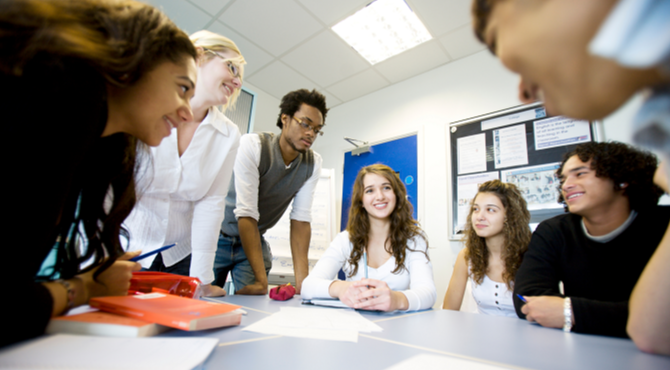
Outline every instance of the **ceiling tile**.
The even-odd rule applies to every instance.
[[[202,10],[187,1],[179,0],[153,0],[149,3],[159,8],[173,20],[177,26],[184,30],[189,35],[197,31],[201,30],[211,21],[212,17]]]
[[[473,33],[471,24],[467,24],[452,32],[439,38],[439,41],[444,47],[453,59],[459,59],[477,52],[486,49],[486,46],[480,42]]]
[[[339,99],[326,90],[320,89],[316,89],[326,97],[326,105],[329,109],[334,107],[343,103],[343,101]]]
[[[213,17],[217,15],[219,11],[225,7],[232,0],[188,0],[201,8],[207,12]]]
[[[236,1],[218,18],[222,23],[244,35],[271,54],[275,56],[281,55],[324,28],[322,24],[295,2],[291,0],[258,0],[254,1]]]
[[[278,99],[280,99],[287,93],[291,91],[303,88],[311,90],[318,87],[312,82],[283,63],[279,61],[275,61],[252,76],[248,78],[248,81]]]
[[[361,9],[371,2],[371,0],[341,0],[335,1],[313,0],[297,0],[302,4],[325,24],[330,27]]]
[[[405,0],[424,23],[433,37],[438,37],[471,21],[470,12],[471,0]]]
[[[281,59],[287,64],[321,86],[328,86],[340,81],[362,71],[370,66],[357,52],[350,47],[340,38],[331,31],[326,30],[299,46]]]
[[[322,92],[326,95],[329,106],[336,106],[426,71],[448,62],[485,49],[474,37],[470,28],[469,8],[471,0],[405,0],[425,24],[435,39],[372,67],[328,28],[374,0],[343,0],[337,1],[315,0],[144,0],[164,10],[178,26],[190,33],[206,28],[229,37],[237,43],[248,62],[245,71],[245,82],[253,85],[278,99],[291,90],[324,86]],[[212,14],[220,17],[214,21]]]
[[[374,70],[370,69],[329,87],[326,90],[345,102],[346,102],[370,93],[389,85],[389,82],[384,79],[381,75]]]
[[[214,21],[208,29],[213,32],[223,35],[234,41],[244,56],[247,63],[245,66],[245,79],[249,77],[266,65],[274,60],[274,57],[255,45],[244,37],[218,21]]]
[[[437,41],[432,40],[386,60],[375,65],[374,68],[393,83],[398,82],[425,72],[449,62],[450,59],[441,48]]]

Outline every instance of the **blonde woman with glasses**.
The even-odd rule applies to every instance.
[[[240,139],[240,129],[221,112],[235,104],[241,88],[245,61],[240,51],[233,41],[223,36],[207,31],[199,31],[190,36],[199,53],[197,73],[198,83],[190,103],[193,111],[193,120],[173,128],[170,136],[157,148],[152,148],[150,158],[142,162],[137,181],[139,203],[126,221],[129,232],[129,246],[131,250],[140,250],[144,253],[176,243],[174,247],[140,261],[144,269],[198,277],[203,284],[203,296],[225,296],[225,291],[212,283],[214,279],[213,266],[220,226],[224,216],[225,197],[231,177]]]

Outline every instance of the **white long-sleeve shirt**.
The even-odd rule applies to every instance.
[[[215,108],[210,108],[207,115],[197,128],[191,141],[185,152],[179,157],[176,129],[156,147],[151,149],[151,158],[143,162],[137,176],[138,202],[124,224],[130,233],[129,250],[141,250],[145,253],[173,243],[178,245],[162,253],[164,265],[171,266],[191,254],[190,276],[198,277],[204,285],[214,281],[213,266],[220,226],[224,216],[225,199],[232,173],[241,135],[236,125]],[[150,257],[139,262],[146,268],[150,267],[154,258]]]
[[[261,143],[258,134],[253,133],[242,136],[240,140],[240,147],[234,170],[235,175],[236,206],[234,213],[236,218],[245,217],[250,217],[258,221],[260,217],[258,206],[260,175],[258,170],[261,156]],[[311,222],[311,210],[314,193],[320,176],[322,164],[322,157],[317,153],[313,151],[314,159],[314,169],[312,175],[302,186],[294,198],[290,219],[305,222]],[[285,168],[290,168],[290,164]]]
[[[391,256],[383,265],[377,268],[368,267],[368,278],[385,281],[392,291],[399,291],[406,296],[409,304],[407,311],[411,311],[431,308],[436,300],[436,290],[433,277],[432,264],[423,252],[427,252],[426,242],[420,236],[408,241],[408,248],[405,260],[406,269],[402,269],[396,274],[392,273],[396,265],[395,257]],[[348,232],[345,231],[337,235],[311,272],[303,282],[301,293],[304,299],[321,298],[330,298],[329,288],[332,283],[337,280],[337,273],[341,268],[347,276],[346,281],[357,281],[365,278],[365,270],[362,261],[358,261],[360,266],[355,276],[348,277],[354,268],[348,263],[353,246],[349,239]]]

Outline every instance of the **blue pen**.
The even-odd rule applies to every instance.
[[[129,260],[135,262],[136,262],[145,258],[161,252],[171,248],[177,245],[177,243],[174,244],[162,247],[153,251],[140,255]]]
[[[518,294],[517,293],[517,297],[522,301],[525,303],[527,303],[527,301],[522,295]]]

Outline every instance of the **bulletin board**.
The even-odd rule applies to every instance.
[[[558,203],[558,180],[555,176],[555,172],[563,158],[564,153],[572,151],[577,145],[592,141],[600,141],[600,131],[595,122],[571,119],[561,116],[549,116],[541,103],[534,103],[502,110],[448,124],[447,139],[450,148],[449,155],[451,185],[448,196],[451,205],[450,222],[450,235],[452,240],[461,239],[470,208],[470,203],[476,194],[479,184],[495,179],[516,184],[526,200],[531,214],[531,225],[565,212],[563,205]]]
[[[335,222],[335,194],[334,169],[321,169],[320,177],[316,187],[312,204],[311,219],[311,236],[308,257],[310,271],[328,247],[336,234]],[[273,255],[273,265],[268,278],[270,284],[284,284],[290,282],[295,285],[292,256],[290,245],[290,213],[293,205],[292,201],[281,219],[270,229],[265,232],[264,237],[269,244]]]

